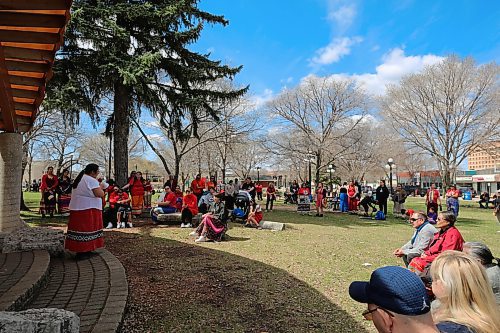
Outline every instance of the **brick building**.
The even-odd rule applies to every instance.
[[[475,149],[468,155],[468,170],[475,170],[496,169],[500,169],[500,141],[496,141],[486,146],[482,146]]]

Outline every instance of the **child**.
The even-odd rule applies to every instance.
[[[124,228],[126,227],[125,222],[122,222],[122,217],[125,218],[126,216],[128,223],[127,222],[128,227],[132,228],[132,223],[130,222],[132,218],[132,210],[130,204],[131,200],[127,193],[123,192],[120,188],[118,191],[118,196],[115,207],[117,208],[117,228]]]
[[[437,222],[437,215],[439,215],[435,212],[435,208],[434,207],[430,207],[429,210],[427,217],[428,222],[432,224],[436,224]]]
[[[252,199],[250,208],[251,208],[250,212],[247,219],[245,226],[250,227],[255,227],[259,229],[261,229],[260,225],[259,224],[262,219],[263,219],[263,215],[262,211],[261,206],[254,201]]]

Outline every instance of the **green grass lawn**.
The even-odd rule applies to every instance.
[[[184,265],[197,265],[202,259],[204,269],[226,272],[225,280],[260,279],[263,275],[269,282],[260,282],[255,293],[259,294],[258,303],[274,304],[278,301],[298,309],[293,315],[296,321],[289,325],[287,330],[279,330],[279,323],[270,326],[269,331],[311,331],[321,332],[326,328],[332,332],[375,332],[371,323],[363,321],[360,314],[366,307],[351,300],[347,291],[352,280],[368,280],[373,269],[386,265],[402,265],[402,261],[392,255],[393,250],[409,240],[413,231],[409,224],[390,215],[387,221],[362,220],[357,216],[329,212],[322,218],[297,214],[288,206],[278,203],[273,212],[264,213],[264,219],[287,223],[286,231],[276,232],[244,228],[239,224],[232,224],[228,234],[232,241],[194,245],[193,239],[188,236],[189,230],[173,227],[140,229],[138,237],[165,249],[171,249],[181,246],[186,249],[164,260],[177,260],[165,274],[176,274],[173,270]],[[466,241],[481,241],[487,244],[496,256],[500,256],[500,227],[491,210],[477,209],[477,203],[462,204],[457,226]],[[191,305],[184,304],[184,311],[169,309],[169,320],[175,321],[179,316],[179,325],[185,325],[183,319]],[[424,210],[424,201],[420,198],[408,198],[407,209]],[[242,277],[240,268],[234,269],[234,258],[240,258],[239,265],[254,267],[250,271],[251,276]],[[144,325],[154,331],[156,327],[163,327],[165,318],[160,315]],[[210,311],[203,317],[204,304],[196,304],[193,316],[200,316],[198,320],[206,320],[210,315]],[[30,207],[37,207],[39,194],[25,193],[25,199]],[[32,213],[23,213],[22,217],[34,225],[40,224],[41,219]],[[227,320],[238,321],[242,314],[233,315],[228,311]],[[239,295],[232,306],[245,303],[245,296]],[[310,321],[312,315],[322,325],[316,330]],[[68,218],[44,219],[59,225]],[[187,257],[194,251],[200,251],[205,257]],[[245,326],[232,325],[239,331],[247,331]],[[294,279],[296,287],[289,281],[288,276]],[[281,279],[288,282],[282,284],[276,283]],[[317,302],[318,296],[325,300]],[[288,308],[287,312],[296,310]]]

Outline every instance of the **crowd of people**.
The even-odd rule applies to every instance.
[[[42,194],[39,209],[39,213],[44,217],[48,216],[53,217],[55,213],[66,215],[69,215],[69,206],[71,198],[72,188],[72,182],[69,170],[64,168],[60,177],[54,174],[54,169],[50,166],[42,177],[39,184],[35,186]]]

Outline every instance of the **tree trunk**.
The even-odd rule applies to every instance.
[[[126,86],[120,81],[116,81],[114,87],[114,125],[113,130],[114,162],[114,171],[116,183],[120,186],[124,186],[127,182],[128,178],[128,145],[130,122],[130,88]]]

